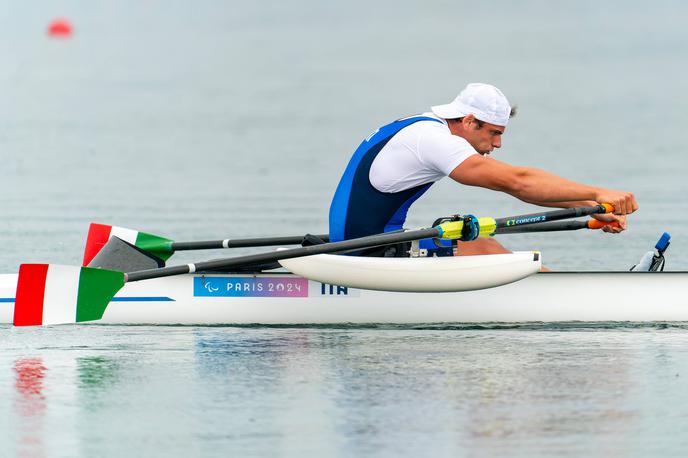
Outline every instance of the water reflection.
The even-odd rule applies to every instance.
[[[118,383],[121,377],[121,368],[117,360],[109,357],[97,356],[76,357],[76,379],[77,395],[76,400],[78,408],[75,414],[76,427],[75,432],[81,456],[97,456],[103,453],[97,444],[117,436],[122,436],[111,430],[112,426],[121,421],[122,416],[128,417],[131,422],[131,412],[127,409],[125,400],[120,398],[123,394],[117,392]],[[134,372],[128,376],[135,376]],[[137,396],[134,392],[130,396]]]
[[[197,331],[196,356],[198,372],[204,377],[211,376],[224,382],[213,387],[216,397],[233,403],[232,437],[256,441],[257,435],[279,441],[284,450],[304,453],[312,447],[322,450],[333,443],[353,454],[370,452],[372,444],[382,444],[400,453],[421,453],[438,441],[454,451],[465,448],[502,450],[500,441],[530,441],[535,444],[554,439],[575,447],[575,436],[600,431],[623,435],[635,426],[638,417],[626,401],[633,386],[632,353],[616,347],[610,359],[609,342],[585,336],[533,333],[524,341],[522,334],[495,333],[406,331],[272,330]],[[290,440],[296,430],[317,438],[311,445]],[[391,431],[405,431],[408,441]]]
[[[83,357],[77,359],[77,370],[80,387],[86,390],[91,390],[106,389],[112,386],[119,376],[119,366],[117,362],[111,358],[99,357]]]
[[[235,376],[239,373],[260,373],[277,377],[288,354],[295,352],[307,352],[310,345],[308,337],[305,333],[294,330],[287,331],[282,335],[277,335],[260,331],[243,330],[221,331],[198,328],[195,332],[196,341],[195,346],[195,352],[198,369],[203,375],[222,375]]]
[[[316,450],[327,455],[335,447],[336,435],[334,428],[337,418],[333,415],[327,380],[327,353],[320,350],[319,332],[307,329],[284,329],[277,332],[269,329],[198,329],[196,333],[195,355],[198,377],[202,380],[206,390],[198,394],[197,402],[208,407],[207,413],[212,419],[213,413],[221,415],[221,410],[231,405],[231,419],[209,439],[232,442],[230,449],[241,451],[248,443],[254,452],[267,454],[279,450],[284,453],[307,454]]]
[[[18,358],[13,365],[16,376],[15,385],[15,416],[17,423],[17,429],[20,437],[17,442],[19,456],[27,458],[40,458],[46,456],[43,440],[43,435],[46,407],[46,399],[44,393],[44,379],[47,370],[41,357],[34,358]]]

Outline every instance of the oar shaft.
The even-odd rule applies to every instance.
[[[554,221],[592,215],[593,214],[607,213],[614,210],[610,205],[606,204],[586,207],[579,207],[521,215],[496,219],[496,228],[511,227],[541,223],[550,221]]]
[[[499,228],[495,231],[495,235],[523,233],[543,232],[566,231],[585,229],[589,228],[587,221],[557,221],[553,222],[540,223],[529,225],[510,227],[503,227]]]
[[[144,270],[125,274],[125,281],[130,282],[209,270],[226,269],[252,264],[256,264],[318,254],[333,253],[379,246],[441,236],[441,230],[437,228],[430,228],[419,230],[381,234],[337,242],[251,255],[207,261],[193,264],[174,266],[157,269]]]
[[[212,249],[235,248],[258,247],[288,245],[294,245],[301,244],[305,236],[282,236],[280,237],[250,238],[236,239],[213,240],[209,241],[185,242],[172,242],[171,247],[172,251],[195,250]],[[329,241],[329,234],[320,234],[315,236],[326,242]]]

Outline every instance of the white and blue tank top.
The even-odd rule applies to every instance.
[[[395,121],[378,129],[360,144],[350,161],[340,181],[330,206],[329,219],[329,241],[334,242],[402,229],[410,206],[429,189],[434,182],[428,183],[397,192],[381,192],[372,185],[369,178],[370,170],[374,160],[387,143],[403,128],[420,121],[431,121],[442,123],[439,119],[426,116],[416,116]]]

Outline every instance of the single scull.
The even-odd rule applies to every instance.
[[[688,309],[681,300],[688,278],[687,272],[598,272],[538,273],[542,264],[539,252],[519,252],[495,255],[422,257],[417,241],[427,238],[470,240],[530,226],[542,231],[592,229],[590,222],[560,222],[564,219],[613,211],[608,204],[495,219],[456,216],[439,220],[430,228],[374,235],[340,242],[305,244],[301,247],[166,267],[163,261],[180,249],[230,248],[233,242],[227,241],[181,243],[135,231],[100,225],[97,237],[90,233],[83,267],[48,264],[22,264],[18,275],[0,275],[0,322],[24,326],[93,322],[108,324],[199,324],[203,325],[278,324],[409,323],[567,321],[688,321]],[[374,258],[338,254],[379,246],[411,242],[410,258]],[[669,238],[667,233],[643,259],[647,271],[662,269]],[[268,246],[278,242],[300,243],[291,237],[240,241]],[[260,271],[260,267],[278,261],[287,271]],[[592,301],[572,292],[583,290],[595,293]]]
[[[688,287],[688,272],[553,272],[535,274],[517,282],[493,288],[451,293],[412,293],[379,291],[349,288],[312,281],[288,273],[240,274],[191,274],[153,279],[126,284],[114,298],[97,324],[177,324],[224,325],[257,323],[265,324],[424,323],[452,322],[609,321],[688,321],[688,303],[685,298]],[[12,323],[17,274],[0,275],[0,323]]]

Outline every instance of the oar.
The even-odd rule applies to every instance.
[[[41,264],[21,264],[19,271],[14,311],[14,326],[62,324],[97,320],[101,318],[112,297],[128,282],[150,279],[214,269],[226,269],[265,262],[271,262],[298,257],[368,248],[426,238],[460,237],[463,221],[445,223],[432,228],[412,231],[388,233],[333,243],[328,243],[278,251],[140,271],[128,273],[96,268]]]
[[[306,236],[291,236],[229,239],[185,242],[177,242],[164,237],[126,228],[96,223],[91,223],[89,228],[82,266],[87,266],[106,244],[111,237],[115,236],[164,261],[170,258],[175,251],[217,249],[256,247],[292,245],[301,244]],[[326,242],[330,239],[326,233],[314,236]]]
[[[564,209],[508,217],[495,219],[497,229],[542,223],[550,221],[555,221],[580,217],[587,216],[594,214],[611,213],[615,210],[611,204],[600,204],[594,206],[576,207]]]
[[[604,222],[593,219],[585,221],[560,221],[540,223],[529,225],[509,227],[503,227],[496,230],[495,235],[523,233],[544,232],[568,231],[584,229],[597,230],[607,226],[616,227],[620,227],[619,223],[615,221],[611,222]]]
[[[301,244],[305,236],[291,236],[256,238],[229,239],[205,241],[185,242],[176,242],[167,238],[131,229],[121,227],[94,223],[90,224],[82,265],[87,266],[113,235],[164,261],[170,258],[175,251],[232,248],[276,246]],[[595,206],[581,207],[500,218],[496,220],[483,218],[480,223],[482,236],[491,235],[490,228],[497,229],[504,227],[511,227],[548,221],[553,221],[591,215],[595,213],[604,213],[613,211],[613,207],[607,203]],[[326,233],[315,236],[326,242],[330,239]]]
[[[356,250],[428,238],[453,239],[461,238],[464,233],[464,221],[448,221],[431,228],[381,234],[349,240],[271,252],[126,273],[104,269],[44,264],[24,264],[20,266],[14,310],[14,325],[21,326],[72,323],[97,320],[101,318],[112,297],[128,282],[192,273],[199,271],[226,269],[299,257]],[[526,225],[538,222],[531,214],[507,219],[479,218],[480,236],[491,236],[500,225],[508,225],[511,219],[519,220],[518,225]],[[559,210],[538,214],[550,220],[610,211],[608,207],[600,206],[586,207],[577,212],[566,214]]]

